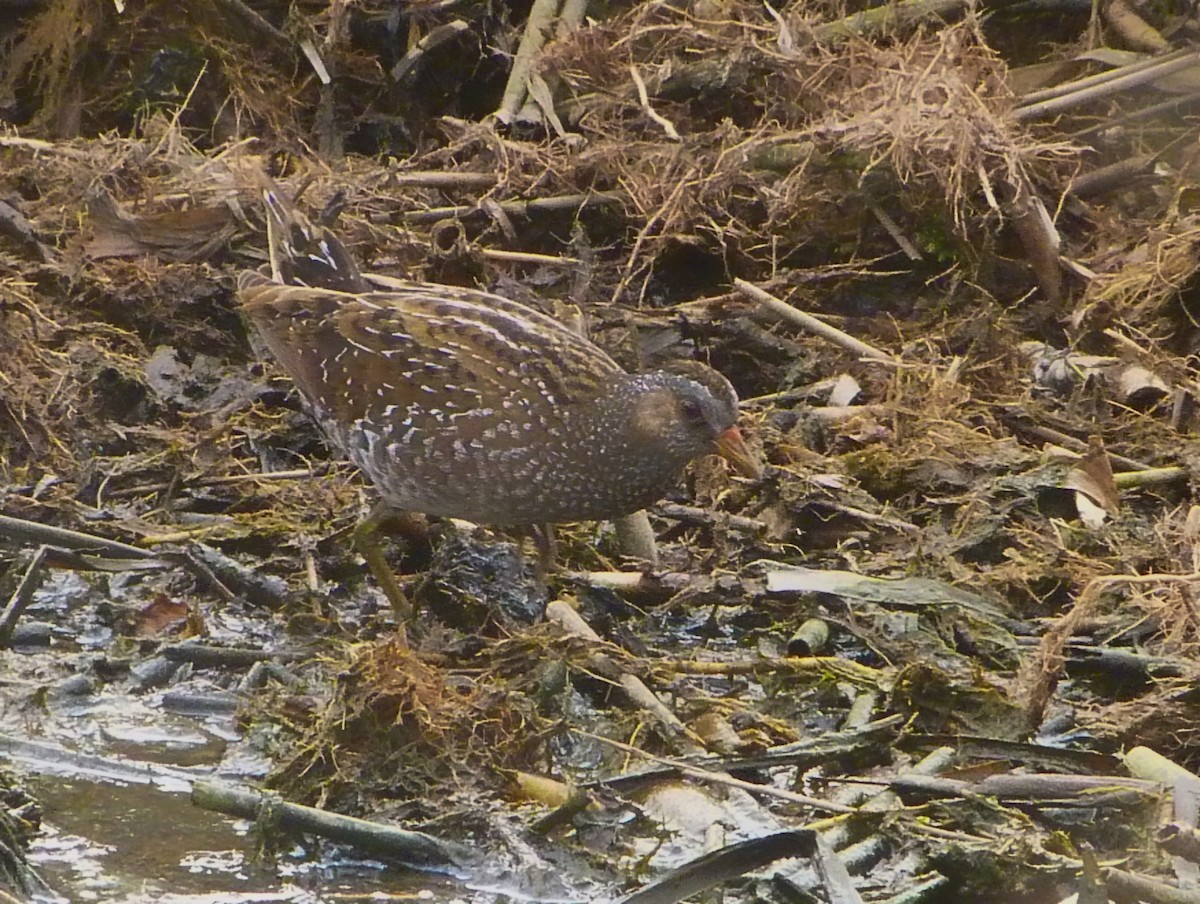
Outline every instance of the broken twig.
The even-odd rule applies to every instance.
[[[781,318],[863,357],[871,360],[896,366],[899,362],[896,358],[856,338],[812,315],[805,313],[756,286],[742,279],[734,279],[734,286],[745,296]]]

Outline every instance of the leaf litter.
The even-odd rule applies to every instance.
[[[0,510],[5,516],[0,593],[26,637],[2,701],[6,727],[24,720],[39,692],[85,676],[93,694],[195,693],[206,687],[238,691],[240,730],[225,756],[266,762],[264,783],[290,801],[391,823],[486,851],[501,885],[536,896],[667,901],[721,882],[735,899],[791,900],[820,888],[830,898],[1031,901],[1074,893],[1168,901],[1194,887],[1196,866],[1159,843],[1160,822],[1194,830],[1197,510],[1191,495],[1195,401],[1194,95],[1177,93],[1196,69],[1165,55],[1166,75],[1115,51],[1148,47],[1121,6],[1093,28],[1086,13],[1015,8],[931,18],[821,3],[622,3],[538,23],[548,5],[382,4],[214,5],[201,11],[48,0],[6,26],[0,70],[0,323]],[[715,462],[697,461],[677,495],[651,513],[660,562],[653,571],[627,559],[611,525],[564,528],[546,621],[519,538],[450,523],[393,543],[391,559],[426,611],[407,651],[348,537],[373,494],[324,444],[233,308],[235,274],[266,259],[251,169],[263,165],[337,230],[369,273],[486,287],[574,320],[629,370],[696,356],[726,372],[745,401],[745,428],[772,467],[761,483],[733,479]],[[86,534],[155,551],[155,569],[80,571],[68,586],[44,568],[96,567]],[[1195,26],[1175,9],[1153,10],[1148,28],[1185,48]],[[529,63],[505,126],[495,118],[514,58]],[[548,41],[527,59],[515,49],[536,24]],[[1102,170],[1138,158],[1132,174],[1102,183]]]

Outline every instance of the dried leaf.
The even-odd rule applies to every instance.
[[[236,228],[232,211],[227,206],[201,207],[144,215],[131,215],[121,211],[108,194],[99,194],[90,199],[89,211],[93,232],[83,251],[91,258],[134,257],[150,254],[177,261],[195,261],[209,258],[235,234]]]
[[[1089,450],[1064,477],[1064,488],[1076,490],[1076,504],[1081,518],[1087,526],[1094,529],[1102,525],[1108,516],[1114,516],[1120,512],[1119,492],[1115,483],[1108,455],[1099,436],[1094,434],[1089,441]]]
[[[1123,369],[1118,377],[1119,395],[1122,402],[1139,410],[1147,410],[1168,396],[1171,391],[1166,382],[1147,369],[1138,365],[1132,365]]]
[[[828,405],[838,407],[849,406],[859,401],[862,395],[861,385],[850,374],[842,374],[838,378],[830,393]]]
[[[152,637],[170,633],[188,621],[190,610],[187,604],[160,594],[151,603],[139,610],[135,627],[135,636]]]
[[[725,754],[733,753],[740,749],[744,746],[741,738],[729,722],[720,712],[710,711],[701,715],[690,723],[690,727],[702,740],[706,749],[710,751]]]

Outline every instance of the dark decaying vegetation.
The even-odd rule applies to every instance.
[[[144,662],[195,658],[198,647],[261,645],[278,673],[239,710],[249,739],[276,763],[268,784],[289,799],[473,842],[515,867],[534,853],[570,865],[528,892],[592,897],[637,888],[707,851],[762,836],[777,838],[768,855],[731,848],[713,875],[741,900],[888,899],[943,901],[1195,900],[1197,795],[1200,506],[1194,504],[1200,229],[1196,204],[1197,25],[1187,4],[997,2],[988,6],[727,0],[631,3],[315,2],[112,3],[99,0],[0,3],[0,485],[0,601],[0,639],[11,642],[20,610],[73,570],[87,588],[53,643],[101,623],[130,656],[101,675],[82,654],[6,653],[5,667],[50,684],[80,671],[132,694],[148,693]],[[698,461],[678,495],[651,512],[661,558],[655,570],[625,558],[611,525],[576,525],[560,534],[560,568],[542,588],[512,538],[463,525],[434,525],[432,540],[396,541],[391,558],[425,611],[406,650],[348,537],[372,491],[327,449],[233,305],[236,273],[266,260],[253,169],[267,168],[312,216],[328,218],[369,273],[488,288],[579,324],[630,371],[695,357],[726,373],[743,399],[745,430],[772,467],[760,483],[733,478],[719,461]],[[245,667],[198,659],[196,672],[232,687]],[[707,883],[691,872],[671,879],[682,895]],[[6,690],[6,721],[30,704]],[[682,900],[661,889],[639,900]]]

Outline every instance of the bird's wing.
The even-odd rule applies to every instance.
[[[554,319],[524,305],[483,292],[421,284],[356,294],[280,284],[258,273],[244,273],[238,284],[241,305],[302,392],[320,409],[344,423],[363,417],[374,420],[383,417],[383,408],[393,406],[387,418],[403,415],[444,423],[447,417],[475,411],[513,409],[514,421],[552,419],[558,409],[597,397],[622,370],[607,354]]]

